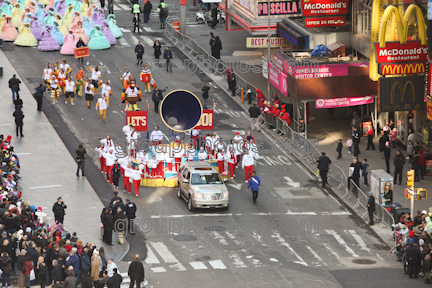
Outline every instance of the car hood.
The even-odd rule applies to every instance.
[[[223,193],[225,186],[226,185],[220,184],[216,185],[197,185],[193,187],[193,190],[196,192],[208,194]]]

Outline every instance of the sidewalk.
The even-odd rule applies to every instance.
[[[120,245],[116,244],[118,240],[114,232],[113,242],[115,246],[105,246],[99,237],[100,231],[100,214],[104,206],[98,197],[86,178],[77,179],[75,175],[77,164],[44,114],[36,110],[36,102],[32,95],[34,87],[29,87],[30,91],[25,85],[21,84],[20,97],[23,101],[23,111],[25,115],[23,130],[24,138],[16,137],[14,120],[12,116],[14,109],[12,102],[11,92],[8,86],[8,81],[16,72],[2,51],[0,51],[0,62],[3,67],[3,76],[0,80],[0,86],[4,92],[1,100],[3,104],[0,108],[0,134],[12,136],[12,145],[20,159],[21,169],[20,174],[22,178],[19,183],[22,190],[24,202],[28,201],[36,207],[41,206],[43,210],[48,216],[48,223],[53,225],[54,221],[52,206],[60,195],[67,206],[64,223],[70,233],[76,232],[78,236],[84,243],[89,242],[94,244],[98,247],[104,246],[109,258],[114,258],[115,262],[120,261],[129,249],[129,244]],[[48,104],[48,93],[46,93],[43,106]]]

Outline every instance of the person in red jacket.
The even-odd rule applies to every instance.
[[[279,107],[281,103],[280,102],[279,98],[278,98],[277,94],[274,94],[273,105],[274,106],[278,105],[278,107]]]
[[[425,174],[426,176],[426,165],[424,153],[424,149],[420,149],[420,153],[418,162],[420,167],[420,176],[423,181]]]
[[[281,111],[277,106],[273,113],[274,118],[275,117],[279,117],[279,116],[281,112]]]

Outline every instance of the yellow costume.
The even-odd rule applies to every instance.
[[[90,1],[88,0],[84,0],[84,2],[81,6],[81,15],[84,15],[84,17],[87,13],[87,11],[90,6]]]
[[[76,94],[80,97],[82,97],[82,95],[84,88],[85,82],[83,78],[84,78],[84,72],[81,67],[77,74],[75,76],[76,80],[77,78],[76,85]]]
[[[62,18],[60,14],[56,14],[56,16],[55,14],[56,20],[59,24],[59,29],[61,33],[62,33],[64,37],[65,36],[67,32],[67,27],[65,27],[64,22],[63,23]]]
[[[14,8],[12,10],[12,22],[16,28],[20,27],[20,26],[22,22],[21,15],[22,11],[21,10],[21,5],[18,3],[17,2],[14,6]]]
[[[64,20],[63,25],[66,29],[66,31],[69,27],[72,21],[73,15],[73,6],[69,5],[64,15]]]
[[[19,31],[19,33],[20,33],[18,37],[14,42],[15,45],[22,46],[26,46],[31,47],[39,45],[35,37],[31,32],[30,25],[30,23],[24,23],[21,27]]]
[[[2,24],[5,20],[4,17],[6,16],[2,15],[0,18],[0,34],[1,32],[1,28]]]
[[[48,5],[49,0],[39,0],[38,3],[40,3],[44,5],[44,6]]]

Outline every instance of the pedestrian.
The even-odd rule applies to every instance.
[[[116,159],[113,166],[111,170],[111,174],[113,185],[117,190],[118,188],[119,181],[121,174],[121,168],[120,164],[119,164],[117,159]]]
[[[103,209],[102,218],[102,222],[104,230],[103,236],[103,240],[106,244],[110,246],[114,246],[112,243],[112,236],[115,224],[114,219],[112,214],[112,210],[110,210],[106,208]]]
[[[247,190],[251,189],[253,198],[253,204],[256,205],[258,196],[258,192],[261,181],[259,177],[257,176],[255,171],[253,171],[248,183]]]
[[[130,1],[131,7],[131,14],[134,14],[133,9],[134,7],[133,6],[134,4],[138,4],[139,2],[139,0],[132,0]]]
[[[350,184],[351,180],[359,187],[360,185],[359,181],[360,177],[360,172],[363,168],[363,166],[359,161],[358,163],[358,158],[354,158],[350,166],[353,170],[352,174],[348,178],[348,189],[350,188]]]
[[[96,285],[98,285],[99,275],[101,262],[98,258],[98,254],[96,253],[95,252],[92,256],[91,274],[90,275],[92,279],[95,286],[95,287],[99,287]]]
[[[375,150],[375,147],[373,141],[373,131],[372,126],[373,125],[369,124],[367,132],[368,140],[367,144],[367,148],[364,150],[369,150],[371,148],[373,150]]]
[[[15,108],[16,110],[18,106],[21,106],[22,109],[23,105],[23,100],[21,99],[20,98],[19,94],[13,102],[14,106],[15,104]]]
[[[232,72],[231,75],[230,79],[229,77],[228,80],[229,89],[232,93],[232,97],[234,97],[236,92],[236,86],[237,86],[236,82],[236,78],[234,72]]]
[[[115,229],[117,233],[118,237],[118,244],[124,244],[124,240],[126,229],[126,222],[127,220],[123,210],[121,207],[118,207],[117,210],[115,210],[112,212],[116,214],[115,215],[114,217],[116,222],[119,221],[119,222],[123,222],[123,225],[115,225]]]
[[[407,154],[409,158],[409,162],[412,162],[412,160],[414,153],[414,146],[411,140],[409,142],[408,140],[407,149],[406,147]]]
[[[210,29],[215,29],[216,25],[217,25],[217,21],[218,9],[217,4],[214,4],[213,9],[212,7],[211,12],[212,22],[210,27],[212,28]]]
[[[167,73],[169,69],[172,74],[172,63],[170,63],[173,58],[172,53],[172,52],[169,48],[169,46],[167,46],[164,52],[164,58],[166,61],[166,65]]]
[[[203,106],[203,109],[208,109],[207,106],[209,95],[209,93],[208,93],[210,89],[210,87],[205,83],[202,89]]]
[[[79,37],[79,39],[77,43],[76,44],[76,48],[85,47],[87,46],[83,40],[82,37]],[[83,63],[84,57],[78,57],[78,64],[79,62]],[[109,0],[112,1],[114,0]]]
[[[71,98],[71,105],[74,105],[74,98],[75,82],[73,81],[72,80],[70,76],[68,76],[65,82],[65,103],[66,105],[69,97]]]
[[[34,269],[34,265],[32,263],[30,256],[27,255],[26,257],[26,261],[24,265],[25,273],[25,286],[26,288],[30,288],[30,275],[33,269]]]
[[[317,160],[318,165],[317,167],[319,171],[320,176],[322,180],[322,187],[324,187],[325,189],[327,182],[327,174],[329,169],[330,163],[331,165],[331,160],[327,157],[325,152],[322,152],[320,157]]]
[[[243,156],[242,163],[242,167],[245,171],[245,182],[248,183],[252,174],[253,170],[254,163],[254,159],[253,155],[248,151],[250,150],[246,150],[246,154]]]
[[[165,12],[166,12],[166,8],[165,10],[166,4],[165,5],[164,0],[160,0],[160,2],[157,9],[157,12],[159,12],[160,25],[160,29],[164,29],[165,27],[165,21],[167,16]]]
[[[391,142],[389,141],[388,140],[385,144],[384,151],[384,155],[386,162],[386,172],[389,173],[390,173],[390,165],[391,149]]]
[[[420,175],[421,180],[423,180],[425,175],[426,175],[426,164],[425,160],[424,149],[420,149],[419,159],[418,159]]]
[[[55,218],[55,222],[63,224],[64,220],[65,213],[65,209],[67,209],[67,208],[66,204],[62,201],[62,197],[58,197],[57,202],[54,203],[52,210],[54,214]]]
[[[128,273],[129,278],[130,276],[130,288],[134,288],[134,286],[138,288],[142,287],[141,286],[141,282],[145,281],[145,273],[143,264],[140,262],[140,258],[139,254],[136,254],[134,259],[129,266]]]
[[[138,41],[136,46],[135,47],[135,52],[137,59],[137,63],[138,65],[143,63],[143,61],[142,59],[145,52],[144,49],[143,45]],[[138,33],[139,35],[139,32]]]
[[[68,275],[65,279],[63,288],[77,288],[78,286],[78,279],[75,275],[74,271],[68,271]]]
[[[431,267],[432,269],[431,255],[429,254],[425,254],[423,260],[423,264],[422,266],[423,270],[425,277],[424,275],[425,284],[431,284]]]
[[[13,267],[14,263],[13,263],[11,258],[8,253],[8,252],[3,252],[1,253],[0,262],[0,268],[2,271],[2,287],[8,287],[12,287],[10,283],[11,265],[11,263]],[[41,288],[43,288],[46,286],[42,286],[41,284]],[[45,277],[44,280],[45,282]]]
[[[357,157],[360,153],[359,146],[360,140],[360,136],[357,127],[352,127],[352,137],[354,149],[354,156],[352,157]]]
[[[211,49],[212,55],[215,59],[220,59],[220,52],[222,49],[222,44],[220,39],[219,36],[216,36],[214,39],[214,40],[211,45]]]
[[[133,21],[133,32],[134,34],[137,29],[138,31],[138,35],[140,32],[139,24],[141,21],[138,14],[134,14]]]
[[[415,154],[413,155],[411,163],[412,165],[411,169],[415,171],[415,173],[414,182],[418,182],[420,180],[419,173],[420,168],[419,163],[419,155],[421,155],[414,152]],[[414,150],[415,152],[415,149]]]
[[[123,280],[122,276],[119,273],[118,275],[118,270],[117,268],[113,268],[113,275],[107,279],[107,287],[110,288],[120,288]]]
[[[406,250],[406,257],[408,264],[408,272],[409,278],[418,278],[418,269],[420,264],[421,258],[421,253],[419,249],[418,250],[418,246],[415,242],[413,238],[408,241],[409,246]]]
[[[364,179],[364,185],[367,186],[368,186],[368,180],[369,164],[367,163],[367,159],[363,159],[363,164],[362,175]]]
[[[86,157],[85,159],[86,152],[85,148],[83,144],[79,144],[79,146],[77,150],[75,151],[76,155],[77,166],[77,170],[76,175],[78,179],[79,177],[79,170],[81,169],[82,176],[84,179],[85,175],[84,171],[85,161]]]
[[[16,76],[16,74],[13,74],[12,78],[8,81],[9,88],[11,89],[12,93],[12,101],[16,100],[15,99],[15,96],[19,96],[20,87],[18,86],[22,83],[21,82]]]
[[[108,0],[108,8],[107,6],[108,10],[108,14],[110,15],[110,14],[114,15],[114,11],[113,8],[114,8],[113,4],[113,0]]]
[[[12,116],[14,117],[16,126],[16,135],[18,138],[19,134],[21,137],[24,137],[23,132],[23,120],[25,116],[21,109],[21,106],[18,106],[14,112]]]
[[[258,118],[260,116],[261,112],[260,108],[258,107],[256,102],[254,102],[253,106],[249,107],[249,110],[248,110],[250,117],[251,127],[251,131],[254,131],[254,127],[256,127],[257,132],[261,132],[260,129]]]
[[[384,152],[385,150],[386,143],[390,141],[387,131],[387,130],[384,129],[383,131],[383,135],[380,137],[379,142],[379,150],[380,152]],[[385,155],[384,154],[383,159],[385,159]],[[383,127],[386,128],[388,127]]]
[[[152,8],[152,4],[151,4],[150,0],[147,0],[145,4],[144,5],[143,9],[144,19],[144,23],[146,23],[150,20],[150,16]]]
[[[159,60],[161,53],[161,43],[160,45],[159,40],[155,40],[153,47],[154,51],[154,55],[156,63],[157,66],[159,64]]]
[[[396,185],[397,181],[397,177],[399,174],[399,185],[401,185],[403,167],[405,163],[405,158],[400,149],[399,151],[398,149],[397,154],[394,159],[394,164],[395,168],[394,173],[394,182]]]
[[[416,140],[415,132],[413,128],[409,128],[408,130],[407,143],[410,141],[414,144]]]
[[[348,137],[347,141],[346,145],[347,144],[348,149],[348,153],[352,153],[352,143],[353,145],[352,138],[350,137]]]
[[[343,146],[341,138],[340,140],[339,138],[336,151],[338,152],[338,156],[337,160],[341,159],[342,157],[342,150]]]
[[[375,198],[372,191],[371,191],[367,193],[368,199],[367,208],[369,216],[369,221],[370,219],[369,225],[372,226],[374,225],[374,220],[375,202]]]
[[[37,111],[42,111],[43,95],[44,92],[46,92],[46,87],[43,86],[43,84],[40,84],[36,89],[35,87],[36,93],[34,94],[33,95],[37,102]]]
[[[160,112],[159,111],[159,102],[164,98],[162,93],[166,91],[167,89],[169,87],[166,87],[166,89],[159,89],[158,85],[157,87],[156,85],[155,88],[152,93],[152,100],[154,103],[154,108],[156,113]]]
[[[141,10],[139,5],[139,1],[137,0],[133,0],[132,3],[133,9],[132,7],[133,11],[132,10],[133,14],[138,15],[138,19],[139,17],[140,12],[141,14]]]
[[[134,234],[135,234],[134,225],[134,220],[136,217],[136,212],[137,208],[135,204],[136,203],[131,202],[127,197],[126,201],[125,210],[126,216],[128,220],[129,233]]]
[[[95,109],[98,110],[99,108],[100,116],[100,121],[102,122],[106,122],[107,101],[107,93],[103,92],[101,96],[97,101]]]

